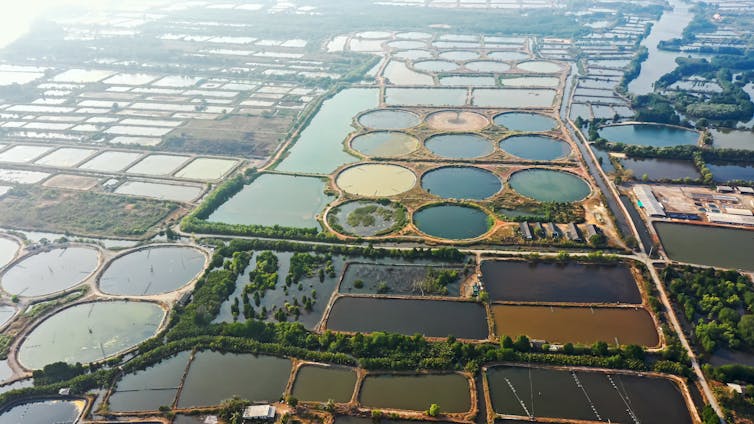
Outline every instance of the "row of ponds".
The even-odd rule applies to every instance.
[[[453,159],[474,159],[487,156],[495,152],[495,147],[490,140],[480,135],[472,133],[447,133],[428,137],[423,145],[438,158]],[[518,158],[535,161],[550,161],[569,156],[572,148],[565,141],[545,135],[534,134],[532,135],[516,135],[508,137],[498,143],[501,150]],[[419,149],[421,145],[418,139],[406,133],[398,131],[375,131],[356,136],[351,142],[351,147],[367,156],[374,157],[389,158],[405,156]]]
[[[263,174],[220,206],[208,217],[209,221],[229,224],[278,226],[304,228],[319,228],[317,217],[333,197],[325,193],[326,182],[318,178],[277,174]],[[413,171],[403,166],[392,164],[369,163],[352,166],[340,173],[336,179],[336,185],[350,194],[372,198],[394,196],[410,191],[416,184],[417,178]],[[425,191],[444,199],[458,199],[477,200],[491,197],[501,190],[502,182],[498,176],[482,168],[465,167],[442,167],[425,173],[420,184]],[[521,195],[542,202],[575,202],[590,196],[591,188],[583,178],[569,172],[542,168],[533,168],[513,173],[508,180],[510,187]],[[487,214],[478,208],[464,205],[439,205],[424,208],[416,212],[413,217],[415,225],[425,234],[446,239],[463,239],[474,238],[486,233],[489,227]],[[372,235],[385,229],[378,226],[362,235]]]
[[[691,423],[691,419],[680,385],[670,380],[629,374],[500,365],[485,370],[492,409],[498,414],[523,417],[539,417],[624,422],[634,419],[649,423]],[[209,351],[199,351],[192,359],[190,352],[183,352],[146,369],[123,377],[114,387],[109,400],[110,410],[115,412],[154,411],[162,405],[176,405],[180,408],[210,406],[235,395],[258,402],[279,400],[285,392],[293,367],[291,360],[271,356],[243,354],[225,354]],[[424,411],[433,403],[439,404],[443,413],[465,413],[471,410],[471,380],[462,374],[401,374],[367,373],[360,385],[354,368],[319,364],[304,364],[297,369],[290,394],[301,401],[323,403],[331,400],[340,404],[355,401],[362,407],[391,410]],[[335,422],[360,422],[358,418],[338,417]],[[484,397],[483,387],[476,387],[479,396]]]

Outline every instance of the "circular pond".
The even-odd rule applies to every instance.
[[[589,184],[580,177],[568,172],[537,168],[516,172],[510,177],[509,182],[511,188],[524,196],[543,202],[572,202],[584,199],[591,193]]]
[[[392,55],[397,58],[409,60],[417,60],[422,59],[433,58],[432,53],[426,50],[414,49],[409,50],[405,50],[396,52]]]
[[[392,33],[384,31],[365,31],[356,34],[356,37],[366,39],[385,39],[391,37]]]
[[[98,253],[95,249],[80,247],[70,247],[68,248],[58,248],[32,255],[13,265],[0,279],[3,289],[10,294],[29,297],[45,295],[68,289],[78,284],[88,277],[98,266]]]
[[[475,134],[464,133],[462,134],[442,134],[430,137],[425,141],[425,145],[431,152],[440,157],[456,159],[468,159],[482,157],[491,154],[494,150],[492,143],[485,138]]]
[[[70,363],[87,363],[100,360],[136,345],[154,335],[165,313],[158,304],[147,302],[121,301],[101,301],[75,305],[59,312],[46,319],[31,331],[19,348],[18,357],[20,364],[30,369],[41,369],[44,365],[59,361]]]
[[[422,41],[408,40],[398,40],[392,41],[387,43],[387,46],[391,48],[400,50],[409,49],[420,49],[426,47],[426,43]]]
[[[12,261],[17,253],[20,247],[14,240],[4,237],[0,237],[0,268],[6,265]]]
[[[536,73],[553,73],[560,72],[563,68],[558,64],[553,62],[547,61],[536,61],[532,61],[522,62],[518,64],[518,69],[526,71]]]
[[[452,167],[443,167],[428,171],[421,177],[421,186],[429,193],[448,199],[466,199],[479,200],[488,198],[499,192],[502,187],[500,179],[493,173],[484,169],[476,167]]]
[[[495,124],[502,126],[512,131],[539,132],[550,131],[558,126],[557,121],[550,117],[540,114],[516,112],[499,114],[493,118]]]
[[[331,226],[335,227],[340,232],[362,237],[366,237],[382,235],[390,233],[396,230],[400,227],[405,224],[405,209],[401,206],[395,203],[388,203],[368,201],[352,201],[340,205],[331,211],[328,216],[329,221]]]
[[[336,184],[345,191],[351,194],[370,197],[393,196],[403,193],[411,189],[416,184],[416,176],[412,171],[404,167],[396,165],[371,163],[367,164],[357,165],[344,170],[336,177]]]
[[[419,141],[414,137],[408,134],[402,132],[384,131],[378,131],[364,134],[356,137],[351,141],[351,147],[356,150],[368,156],[385,157],[393,157],[405,155],[414,151],[419,147]]]
[[[397,109],[384,109],[380,110],[375,110],[367,112],[360,116],[358,120],[361,125],[368,128],[389,130],[410,128],[417,126],[421,121],[418,115],[408,111]]]
[[[486,55],[491,59],[506,61],[509,61],[526,59],[530,56],[525,53],[517,51],[493,51],[495,52],[490,52]]]
[[[486,117],[478,113],[462,111],[454,111],[450,110],[436,112],[429,115],[426,120],[428,126],[435,130],[448,131],[477,131],[486,127],[489,123]]]
[[[480,58],[478,53],[474,51],[456,50],[458,51],[447,51],[439,54],[439,57],[446,60],[457,61],[466,61]]]
[[[479,61],[474,61],[466,63],[465,66],[467,69],[476,72],[482,72],[501,73],[509,70],[510,66],[507,64],[502,62],[487,60],[481,60]]]
[[[475,207],[447,204],[426,207],[414,213],[413,220],[416,227],[422,232],[430,236],[446,239],[455,240],[467,239],[479,237],[487,232],[489,228],[488,216],[481,210]]]
[[[565,157],[571,153],[570,146],[566,142],[551,137],[540,135],[519,135],[506,138],[500,142],[500,148],[506,152],[523,159],[545,161]]]
[[[440,72],[446,72],[453,71],[459,68],[456,63],[444,60],[426,60],[424,61],[420,61],[413,64],[414,69],[422,71],[437,73]]]
[[[205,255],[197,249],[189,247],[166,246],[164,247],[152,247],[132,252],[114,259],[99,279],[99,286],[102,291],[109,294],[139,296],[167,293],[174,291],[191,281],[202,271],[206,262]]]

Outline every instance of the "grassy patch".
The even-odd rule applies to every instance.
[[[151,200],[86,192],[71,191],[38,187],[15,188],[0,200],[0,226],[21,229],[69,233],[73,234],[118,237],[143,235],[165,218],[176,207],[175,203],[163,201]]]

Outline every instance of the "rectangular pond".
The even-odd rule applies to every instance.
[[[272,226],[277,225],[286,227],[309,228],[319,227],[316,217],[333,198],[324,194],[325,182],[317,178],[264,173],[220,206],[209,216],[208,221],[231,224]]]
[[[362,111],[374,108],[379,105],[379,90],[375,88],[352,88],[341,91],[331,98],[324,101],[319,109],[276,168],[282,171],[323,174],[329,174],[341,165],[358,161],[355,157],[345,152],[343,143],[350,132],[354,130],[351,124],[354,116]]]
[[[203,189],[196,186],[157,183],[155,182],[132,181],[127,181],[119,186],[114,192],[118,194],[148,197],[163,200],[182,202],[189,202],[198,198],[202,193]]]
[[[179,156],[159,154],[154,154],[146,157],[128,169],[127,173],[135,174],[156,175],[167,175],[171,174],[180,166],[188,160],[188,156]]]
[[[333,366],[315,365],[306,364],[300,367],[297,373],[292,392],[292,396],[302,401],[310,401],[325,402],[332,400],[337,403],[345,403],[349,402],[355,389],[355,385],[357,380],[355,371],[351,368]]]
[[[624,264],[610,265],[588,265],[576,263],[562,264],[541,263],[537,264],[517,261],[483,261],[481,267],[484,288],[490,295],[491,300],[522,302],[565,302],[588,303],[623,303],[640,304],[642,300],[637,284],[628,266]]]
[[[125,376],[118,381],[114,392],[109,399],[110,411],[156,411],[162,405],[172,406],[181,380],[188,364],[190,356],[190,351],[184,351],[147,368]]]
[[[217,405],[223,400],[236,396],[255,402],[275,402],[282,396],[289,378],[291,369],[291,362],[287,359],[269,356],[257,356],[250,354],[226,354],[210,351],[198,352],[191,364],[178,401],[178,407],[182,408]]]
[[[420,106],[462,106],[466,104],[467,93],[467,89],[463,88],[387,88],[385,91],[385,102],[389,105]]]
[[[612,345],[619,344],[623,345],[634,344],[655,348],[659,343],[659,337],[651,315],[643,308],[600,308],[504,305],[492,305],[492,311],[495,324],[496,334],[509,336],[515,339],[520,335],[527,335],[530,339],[543,340],[553,343],[563,344],[568,342],[586,344],[592,344],[598,341],[603,341]]]
[[[493,408],[499,414],[529,417],[598,421],[627,423],[631,422],[673,424],[689,424],[693,422],[680,387],[671,380],[624,374],[556,369],[532,368],[509,366],[495,366],[486,371]]]
[[[197,158],[175,173],[175,177],[208,181],[218,180],[228,173],[239,161],[228,159],[204,158]]]
[[[81,162],[96,152],[94,149],[69,148],[61,148],[51,153],[46,155],[35,162],[35,164],[58,167],[71,167]]]
[[[465,412],[471,409],[469,382],[464,376],[457,374],[396,375],[392,374],[382,374],[380,375],[367,375],[363,383],[359,396],[359,402],[364,406],[378,408],[423,411],[429,409],[430,405],[434,403],[438,404],[442,412],[454,413]]]
[[[142,153],[114,151],[106,151],[94,157],[78,167],[77,169],[106,172],[116,172],[121,171],[141,157]]]
[[[752,261],[752,253],[754,249],[754,231],[750,230],[672,223],[657,222],[653,225],[659,236],[664,249],[670,259],[677,261],[724,268],[739,269],[754,271],[754,261]]]
[[[327,323],[327,328],[334,331],[359,332],[376,332],[380,331],[412,335],[418,333],[430,337],[446,337],[450,335],[465,339],[488,339],[488,328],[485,309],[479,303],[453,301],[351,297],[341,297],[333,304]]]
[[[550,89],[538,89],[488,88],[482,89],[473,89],[473,98],[472,105],[480,107],[531,108],[550,108],[554,104],[557,92]]]
[[[623,167],[633,173],[633,177],[638,180],[642,180],[646,179],[655,181],[670,180],[681,180],[686,179],[697,180],[701,179],[701,175],[694,165],[691,161],[666,159],[638,159],[627,158],[619,160]]]
[[[737,181],[754,182],[754,165],[742,165],[718,163],[708,163],[707,166],[712,173],[714,181],[721,183],[732,181]]]
[[[350,263],[347,267],[340,286],[340,291],[344,293],[372,294],[385,293],[396,295],[434,295],[459,296],[461,279],[463,278],[462,267],[449,267],[401,264]],[[431,284],[443,277],[449,277],[455,272],[458,276],[446,284]]]

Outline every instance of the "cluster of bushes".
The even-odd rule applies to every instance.
[[[683,266],[685,267],[670,267],[663,270],[662,277],[676,303],[683,313],[687,321],[692,324],[696,341],[705,352],[711,353],[719,348],[742,349],[748,350],[754,347],[754,289],[749,278],[735,271],[724,271]]]

